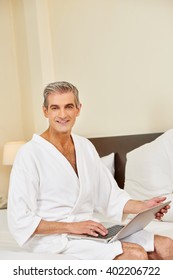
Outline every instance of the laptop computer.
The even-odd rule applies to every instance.
[[[108,234],[105,236],[100,235],[100,234],[96,237],[84,234],[80,235],[76,234],[68,234],[69,238],[78,239],[88,239],[108,243],[110,243],[114,241],[122,239],[138,231],[142,230],[146,226],[155,218],[155,214],[162,208],[169,204],[170,204],[171,201],[167,201],[158,205],[138,213],[135,217],[134,217],[125,225],[114,225],[108,228]]]

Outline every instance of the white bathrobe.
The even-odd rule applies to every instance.
[[[21,148],[17,155],[11,172],[8,205],[8,223],[10,231],[19,245],[33,252],[38,252],[61,253],[71,255],[79,259],[112,259],[122,252],[121,242],[117,241],[111,244],[105,244],[100,242],[88,240],[71,240],[67,234],[33,235],[41,219],[49,221],[66,222],[82,221],[94,218],[94,213],[100,213],[120,223],[122,219],[124,206],[130,198],[128,194],[123,190],[119,189],[114,179],[107,169],[101,161],[93,145],[85,138],[72,134],[75,147],[78,173],[78,177],[66,158],[50,143],[38,135],[34,134],[33,138]],[[132,235],[130,241],[139,243],[150,251],[153,249],[153,235],[142,231],[137,234]]]

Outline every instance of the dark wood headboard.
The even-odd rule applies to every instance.
[[[119,136],[103,137],[93,138],[89,138],[89,139],[94,145],[96,149],[101,157],[109,154],[113,152],[115,153],[115,178],[120,188],[124,187],[125,174],[126,154],[130,151],[146,143],[148,143],[152,141],[162,134],[163,133],[150,133],[148,134],[143,134],[131,135]]]

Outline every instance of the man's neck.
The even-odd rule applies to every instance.
[[[70,133],[67,134],[63,133],[50,133],[50,132],[49,128],[48,130],[44,132],[41,136],[55,146],[57,150],[63,154],[70,163],[72,166],[77,175],[78,175],[78,172],[76,162],[76,158],[75,149],[74,145],[73,140]]]
[[[71,133],[59,133],[51,131],[51,130],[49,127],[46,131],[41,134],[41,138],[42,137],[51,143],[59,149],[61,150],[64,149],[68,148],[72,143]]]

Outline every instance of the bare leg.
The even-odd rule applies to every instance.
[[[114,260],[148,260],[148,256],[147,253],[142,246],[133,243],[123,242],[122,243],[123,253],[120,255],[115,257]]]
[[[171,238],[158,235],[155,235],[154,240],[154,252],[149,252],[148,255],[149,259],[152,260],[173,260],[173,240]]]

